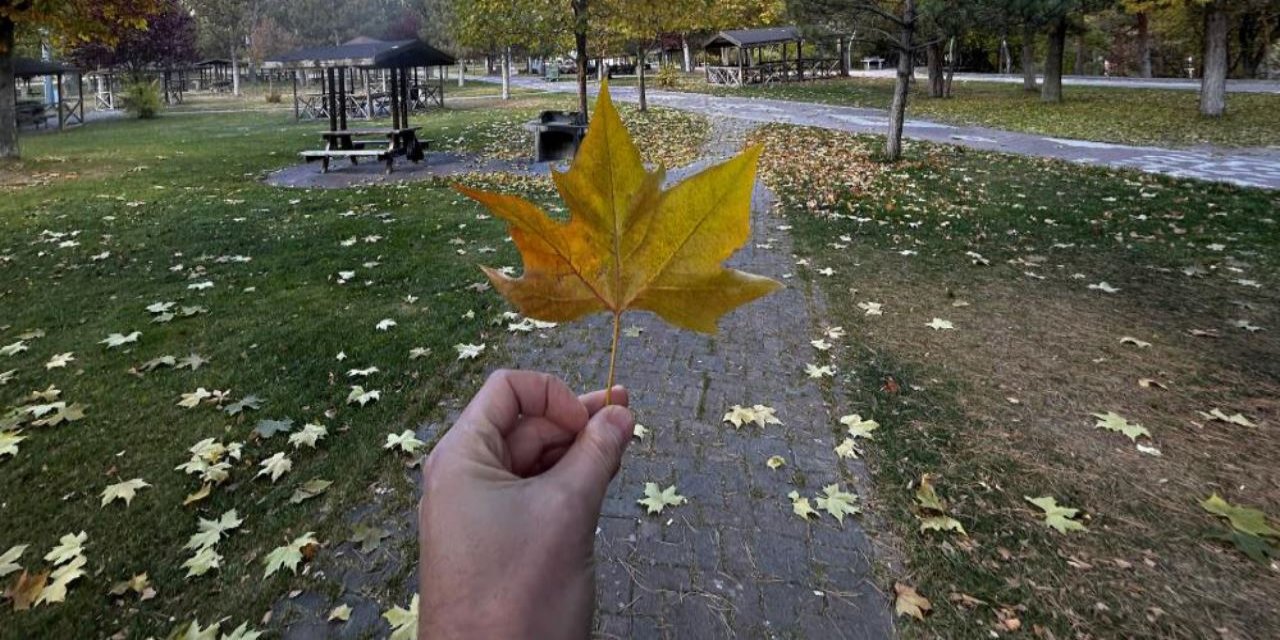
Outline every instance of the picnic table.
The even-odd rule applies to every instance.
[[[322,164],[322,172],[328,173],[330,161],[335,158],[347,158],[354,165],[362,158],[372,158],[386,163],[386,173],[392,172],[395,157],[403,156],[416,163],[425,158],[425,150],[431,141],[418,138],[417,133],[422,127],[386,128],[347,129],[319,132],[326,145],[323,150],[303,151],[300,155],[308,162],[319,159]]]

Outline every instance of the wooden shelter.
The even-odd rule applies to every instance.
[[[796,26],[782,26],[762,28],[720,31],[702,46],[709,60],[718,57],[720,65],[706,64],[706,82],[731,86],[807,80],[847,75],[846,60],[843,49],[846,45],[843,37],[835,40],[841,53],[834,58],[816,57],[805,58],[805,36]]]
[[[78,69],[56,62],[20,57],[15,57],[13,61],[15,78],[27,81],[28,87],[32,78],[49,76],[55,79],[56,98],[53,102],[56,109],[57,125],[59,130],[70,124],[84,124],[83,76]],[[48,116],[45,110],[47,102],[41,101],[24,100],[19,96],[15,95],[17,117],[19,125],[29,122],[40,126]],[[63,90],[64,75],[75,74],[76,98],[67,98]],[[19,88],[15,82],[15,93]]]
[[[410,113],[427,109],[432,104],[443,106],[444,68],[456,63],[455,58],[420,40],[384,41],[361,37],[336,46],[309,47],[286,53],[266,61],[263,68],[291,70],[295,119],[306,117],[329,119],[330,131],[345,130],[347,118],[371,118],[385,114],[391,116],[393,129],[406,128]],[[320,93],[299,94],[299,78],[320,81]],[[431,77],[433,66],[439,72],[436,78]]]

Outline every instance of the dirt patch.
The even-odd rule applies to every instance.
[[[1232,325],[1237,318],[1265,328],[1277,327],[1280,305],[1274,292],[1131,267],[1124,274],[1110,263],[1107,276],[1125,284],[1117,295],[1098,292],[1080,280],[1038,281],[1008,266],[962,268],[941,276],[890,253],[861,253],[842,267],[858,274],[859,288],[846,302],[884,302],[884,316],[863,318],[857,326],[867,342],[923,366],[933,376],[958,382],[965,392],[956,396],[962,412],[979,428],[957,444],[949,464],[1024,469],[1044,485],[988,473],[988,485],[1005,491],[1002,497],[978,490],[955,506],[974,518],[996,516],[1038,527],[1020,492],[1035,491],[1088,512],[1089,534],[1055,537],[1055,575],[1022,576],[1039,583],[1040,601],[1026,606],[1054,607],[1081,633],[1108,635],[1146,635],[1156,629],[1169,637],[1274,637],[1280,630],[1276,606],[1280,593],[1276,567],[1261,568],[1206,535],[1225,529],[1197,505],[1211,494],[1280,514],[1280,382],[1280,340],[1269,330],[1251,332]],[[1160,450],[1160,456],[1142,453],[1124,435],[1094,428],[1091,414],[1113,411],[1146,426],[1154,437],[1141,441]],[[1242,412],[1260,426],[1254,429],[1203,419],[1199,411]],[[974,560],[1008,565],[1002,554],[975,539]],[[957,330],[934,330],[925,325],[934,317],[950,320]],[[1152,344],[1146,348],[1119,342],[1127,335]],[[1046,551],[1029,548],[1011,551],[1014,558]],[[1190,331],[1214,331],[1219,337],[1196,337]],[[1069,270],[1093,271],[1094,265],[1074,265]],[[912,381],[927,387],[937,379]]]

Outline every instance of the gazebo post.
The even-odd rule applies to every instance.
[[[369,80],[369,69],[361,69],[361,74],[365,96],[365,116],[367,120],[372,120],[374,112]]]
[[[390,69],[390,85],[388,95],[389,97],[393,129],[400,129],[400,101],[397,83],[396,69]]]
[[[346,69],[340,66],[337,70],[337,80],[338,84],[337,88],[338,116],[339,130],[347,130],[347,110],[346,73]]]
[[[77,72],[77,90],[79,114],[79,121],[81,125],[85,124],[84,102],[83,81],[83,72]]]
[[[300,120],[300,115],[298,99],[298,73],[296,68],[293,68],[291,73],[292,79],[292,88],[293,108],[295,119],[295,121]]]
[[[56,75],[56,84],[55,88],[57,95],[57,104],[58,124],[59,132],[63,130],[65,121],[64,116],[62,89],[62,73],[58,72]]]
[[[335,101],[334,85],[335,79],[335,71],[331,66],[325,70],[325,92],[324,101],[328,109],[329,123],[329,131],[337,131],[337,115]]]
[[[804,81],[803,56],[803,39],[797,40],[797,80]]]

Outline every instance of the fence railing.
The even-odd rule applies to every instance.
[[[705,72],[707,83],[731,86],[740,86],[754,84],[770,84],[778,82],[787,82],[836,77],[841,73],[840,61],[836,58],[812,58],[810,59],[766,62],[750,66],[707,66]]]

